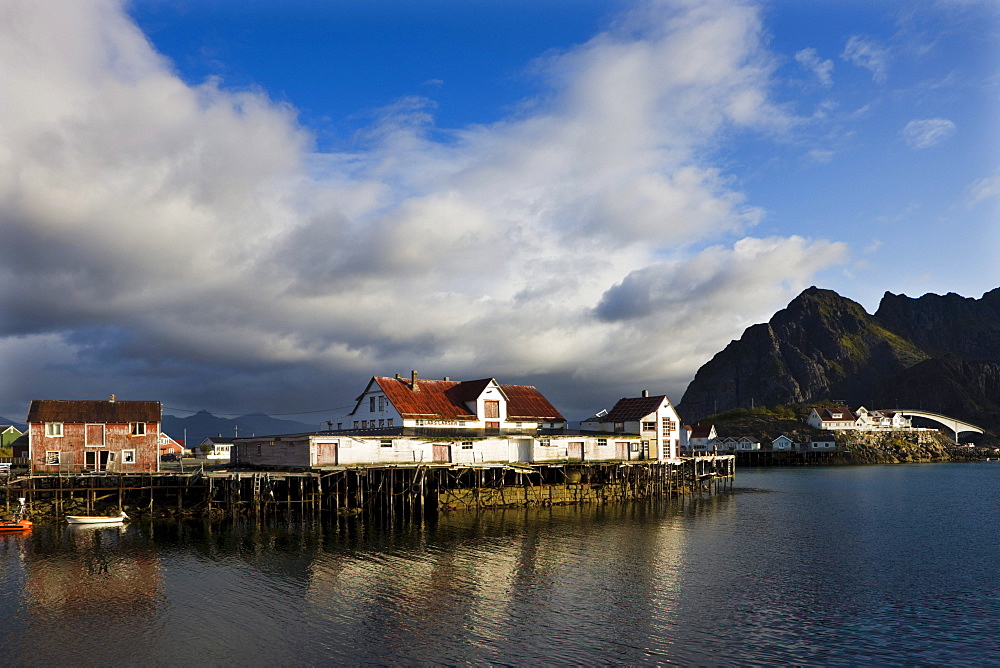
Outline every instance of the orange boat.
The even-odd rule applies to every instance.
[[[25,508],[25,498],[18,498],[20,505],[12,519],[6,520],[0,520],[0,532],[13,532],[30,530],[33,523],[29,520],[23,519]]]

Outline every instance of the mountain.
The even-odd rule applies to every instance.
[[[0,417],[0,425],[12,425],[18,429],[19,431],[24,432],[27,430],[27,425],[24,421],[14,420],[1,416]]]
[[[179,440],[187,438],[185,445],[189,448],[197,446],[206,438],[222,435],[225,439],[237,436],[270,435],[311,432],[325,429],[327,425],[310,424],[274,418],[261,413],[250,414],[231,419],[214,416],[207,411],[203,410],[191,416],[183,418],[170,415],[162,415],[162,431],[174,438]]]
[[[685,421],[692,422],[715,413],[734,408],[831,400],[872,407],[920,408],[961,418],[994,431],[1000,431],[1000,289],[993,290],[977,300],[956,295],[928,295],[915,299],[886,292],[875,315],[868,314],[859,304],[832,291],[810,287],[774,315],[768,323],[753,325],[698,370],[677,408]]]

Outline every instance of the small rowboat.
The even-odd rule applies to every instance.
[[[6,520],[0,520],[0,532],[17,532],[30,530],[33,523],[29,520],[23,519],[26,498],[18,498],[20,505],[12,519]]]
[[[129,519],[125,513],[121,512],[119,516],[66,516],[67,522],[71,524],[122,524],[125,519]]]

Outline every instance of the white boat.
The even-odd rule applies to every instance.
[[[67,522],[71,524],[121,524],[129,517],[122,511],[119,516],[66,516]]]

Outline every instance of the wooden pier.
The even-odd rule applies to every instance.
[[[412,519],[454,510],[617,502],[709,494],[732,489],[736,459],[731,455],[689,457],[675,461],[606,462],[543,464],[412,465],[337,467],[299,471],[225,470],[167,473],[121,474],[99,473],[10,477],[4,487],[6,510],[10,512],[20,497],[26,498],[29,512],[36,518],[50,517],[59,519],[70,514],[113,514],[122,509],[141,516],[260,517],[283,513],[321,518],[357,516]]]

